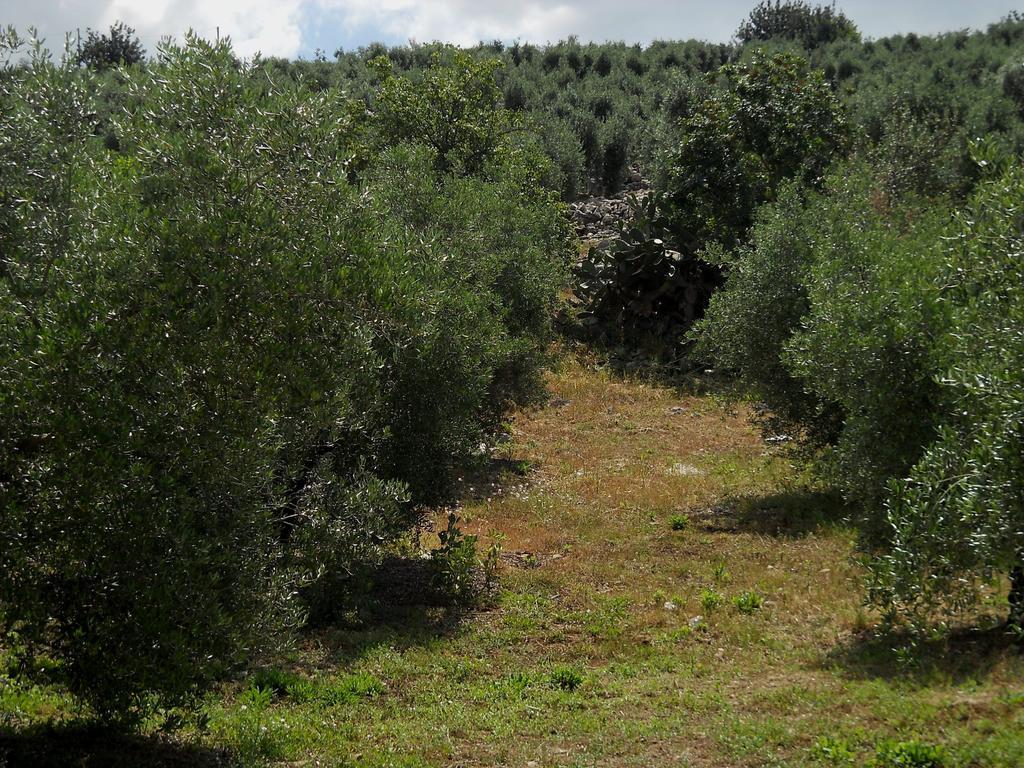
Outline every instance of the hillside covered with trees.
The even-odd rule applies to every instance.
[[[838,7],[762,1],[727,42],[588,43],[372,46],[308,60],[238,59],[229,42],[186,37],[147,54],[126,25],[92,32],[60,58],[8,28],[0,41],[0,738],[0,758],[58,764],[97,732],[157,739],[218,750],[242,765],[306,759],[370,765],[518,764],[544,745],[547,764],[677,764],[662,754],[627,755],[631,743],[674,745],[689,733],[678,712],[700,717],[698,765],[1008,766],[1024,759],[1018,649],[1024,630],[1024,16],[1013,14],[982,30],[868,40]],[[616,194],[625,201],[616,236],[580,242],[567,204]],[[777,677],[806,677],[790,717],[755,673],[763,661]],[[768,719],[744,721],[722,659],[732,658]],[[402,701],[430,724],[458,722],[442,744],[406,734]],[[982,692],[962,727],[941,719],[929,696],[960,706],[972,684]],[[928,668],[912,685],[914,712],[895,726],[886,721],[911,669]],[[646,702],[613,738],[604,704]],[[584,746],[580,763],[551,745],[561,726]],[[683,677],[707,675],[714,691],[674,688]],[[852,727],[822,704],[842,696]],[[522,744],[504,729],[510,721],[534,735]],[[775,536],[783,559],[764,553],[765,536]]]

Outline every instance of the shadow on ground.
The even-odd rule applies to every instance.
[[[494,456],[483,456],[460,468],[457,481],[447,502],[452,505],[483,500],[505,494],[529,482],[531,473],[537,469],[536,465],[524,460]],[[559,407],[559,403],[555,400],[554,407]]]
[[[823,661],[825,666],[846,677],[858,680],[902,680],[912,685],[957,684],[986,679],[998,664],[1009,656],[1016,656],[1024,651],[1019,635],[1013,634],[996,617],[989,617],[988,625],[957,628],[939,638],[923,639],[902,631],[865,633],[853,636],[830,651]]]
[[[764,496],[746,496],[733,498],[712,507],[693,513],[694,522],[703,530],[714,533],[755,533],[782,538],[802,538],[827,527],[842,524],[850,513],[838,493],[806,489],[800,489]]]
[[[395,606],[372,621],[361,624],[336,625],[315,630],[314,637],[327,653],[327,659],[332,665],[349,664],[371,653],[377,648],[385,647],[399,652],[419,647],[428,648],[459,632],[468,613],[467,609],[424,606]]]
[[[435,583],[435,567],[429,558],[413,557],[393,557],[385,561],[371,576],[371,584],[367,592],[359,599],[357,608],[331,620],[317,623],[307,630],[310,637],[326,650],[332,663],[350,663],[381,646],[401,650],[429,646],[460,632],[466,619],[494,603],[494,585],[485,583],[482,573],[476,572],[473,577],[480,582],[473,585],[468,597],[460,597],[438,589]]]
[[[568,356],[587,363],[590,367],[607,370],[619,378],[645,382],[673,390],[678,396],[724,395],[737,393],[735,383],[728,377],[709,370],[693,357],[691,343],[666,345],[662,336],[653,336],[641,341],[608,338],[584,334],[567,334],[563,338],[568,351]]]
[[[380,647],[402,650],[418,647],[427,647],[459,632],[465,618],[479,609],[491,597],[483,592],[479,602],[469,604],[432,591],[430,561],[422,558],[391,558],[378,571],[358,613],[306,628],[306,637],[327,651],[321,662],[326,670],[335,671]],[[0,768],[193,768],[230,768],[238,763],[236,757],[229,749],[216,749],[175,739],[172,734],[132,735],[104,729],[80,720],[61,724],[40,724],[18,729],[0,727]],[[279,660],[265,660],[267,670],[293,666]]]
[[[122,735],[95,728],[72,726],[66,727],[42,725],[12,733],[0,731],[0,768],[141,768],[210,768],[232,766],[232,757],[228,751],[179,742],[167,737]]]

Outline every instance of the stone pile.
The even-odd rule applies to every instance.
[[[621,223],[629,220],[632,216],[632,208],[628,198],[640,198],[647,195],[651,185],[634,168],[627,176],[627,180],[622,191],[610,197],[594,197],[578,201],[570,205],[570,213],[575,224],[578,237],[582,240],[602,240],[616,236]]]
[[[624,199],[608,198],[591,198],[571,204],[570,209],[578,237],[582,240],[599,240],[614,236],[618,230],[619,223],[629,216],[629,205]]]

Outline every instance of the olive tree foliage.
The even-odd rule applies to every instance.
[[[834,3],[830,5],[812,5],[802,0],[763,0],[751,12],[736,32],[736,38],[741,44],[774,39],[785,39],[797,42],[808,50],[842,40],[859,40],[859,33],[856,26],[843,12],[836,9]]]
[[[77,54],[78,62],[94,70],[103,70],[119,66],[128,66],[142,62],[145,57],[145,51],[136,35],[134,29],[121,22],[115,22],[105,34],[91,29],[87,30],[86,38],[81,44]]]
[[[377,237],[404,251],[411,288],[426,292],[434,337],[426,347],[402,344],[394,351],[402,371],[387,388],[395,397],[381,455],[392,473],[407,479],[416,498],[435,501],[444,488],[452,461],[479,445],[481,423],[494,430],[508,406],[537,397],[542,390],[538,373],[545,358],[557,294],[573,249],[570,228],[554,190],[543,187],[553,168],[537,136],[515,128],[515,119],[499,104],[492,62],[479,62],[453,49],[437,55],[419,83],[385,69],[381,89],[364,128],[367,139],[363,178],[384,227]]]
[[[766,405],[765,426],[770,432],[785,432],[816,449],[827,448],[829,474],[848,499],[866,511],[863,523],[867,541],[882,527],[876,513],[886,494],[887,480],[909,470],[934,430],[937,389],[934,381],[934,344],[946,327],[933,299],[934,247],[944,232],[946,209],[904,202],[897,205],[879,193],[875,174],[861,163],[842,164],[820,191],[787,185],[777,201],[760,210],[748,243],[728,256],[731,269],[724,288],[713,297],[706,316],[695,330],[699,353],[736,377],[740,388]]]
[[[86,78],[36,52],[30,65],[3,81],[0,135],[3,270],[0,285],[0,421],[3,425],[0,482],[2,616],[29,656],[43,643],[64,665],[69,687],[109,718],[144,710],[149,696],[179,702],[201,681],[264,647],[295,614],[273,522],[278,405],[288,401],[272,373],[261,387],[256,367],[293,351],[275,343],[273,324],[297,322],[285,313],[256,318],[256,302],[271,303],[294,265],[288,257],[269,258],[268,242],[242,241],[254,217],[273,213],[267,196],[243,188],[241,167],[229,169],[211,145],[185,130],[166,146],[147,141],[148,120],[131,127],[139,152],[107,163],[91,140]],[[187,99],[155,105],[154,126],[162,109],[197,110],[206,128],[243,137],[252,130],[230,120],[232,98],[214,99],[194,88]],[[184,153],[203,154],[206,172],[192,174],[178,163]],[[190,89],[201,73],[193,69],[167,81],[168,89]]]
[[[947,200],[890,197],[887,171],[858,162],[841,166],[820,191],[786,187],[776,202],[760,210],[749,243],[732,254],[730,276],[697,329],[700,351],[736,376],[740,389],[770,407],[769,428],[788,429],[815,448],[819,467],[851,503],[869,576],[868,598],[894,618],[931,622],[942,611],[964,614],[1002,577],[1010,576],[1010,621],[1019,627],[1024,617],[1024,487],[1021,482],[1024,429],[1024,346],[1020,258],[1024,173],[1018,163],[990,174],[965,207],[953,214]],[[983,148],[975,148],[980,165],[994,167]]]
[[[977,179],[966,151],[968,140],[981,136],[996,136],[1009,157],[1024,149],[1019,45],[1024,24],[1015,14],[985,29],[930,36],[908,34],[861,41],[853,25],[833,5],[774,3],[761,5],[739,39],[729,44],[662,40],[643,46],[620,43],[581,43],[573,38],[544,46],[519,43],[504,47],[485,42],[466,51],[478,60],[500,60],[504,66],[495,73],[506,106],[527,122],[556,125],[557,139],[548,143],[564,173],[563,195],[615,193],[637,164],[648,179],[657,174],[661,153],[679,137],[661,128],[679,118],[678,81],[699,81],[729,62],[743,61],[762,50],[795,52],[807,59],[812,69],[821,70],[845,108],[849,122],[866,134],[872,144],[888,143],[883,152],[916,170],[906,181],[928,185],[956,185],[959,196],[966,196]],[[313,78],[321,88],[340,87],[355,96],[372,100],[378,78],[372,60],[386,56],[393,68],[415,80],[426,70],[442,43],[414,43],[393,47],[375,44],[357,50],[336,52],[334,61],[276,61],[280,73]],[[891,139],[888,134],[909,128],[911,133]]]
[[[284,641],[303,613],[341,604],[355,577],[383,556],[418,518],[417,506],[443,490],[451,467],[494,428],[504,407],[534,392],[567,244],[566,225],[550,193],[536,194],[527,149],[503,145],[483,152],[486,174],[463,178],[440,170],[434,148],[395,137],[391,160],[367,157],[367,138],[388,131],[339,93],[276,80],[260,63],[239,63],[226,43],[214,45],[189,37],[185,44],[163,46],[155,63],[127,77],[126,109],[112,119],[119,149],[111,152],[94,135],[91,73],[67,59],[55,64],[37,47],[26,66],[8,67],[0,81],[0,522],[0,616],[28,675],[39,652],[54,658],[71,691],[105,719],[131,722],[155,707],[187,702],[209,682]],[[421,193],[438,216],[415,222],[404,206]],[[502,200],[514,215],[499,216]]]
[[[938,273],[935,251],[946,232],[949,210],[939,202],[893,201],[877,194],[877,180],[867,167],[853,165],[841,168],[822,201],[808,208],[804,219],[811,225],[813,254],[805,274],[807,309],[783,348],[783,362],[817,404],[830,404],[842,414],[841,426],[834,437],[828,466],[830,478],[863,513],[861,521],[866,546],[886,543],[887,533],[878,513],[887,493],[887,481],[907,473],[933,435],[938,417],[938,388],[935,382],[937,350],[948,325],[941,307],[935,302]]]
[[[431,66],[423,72],[422,80],[418,82],[394,74],[390,61],[383,56],[372,63],[384,79],[374,105],[382,134],[390,140],[400,140],[429,146],[435,151],[439,172],[472,175],[480,171],[511,128],[511,112],[497,108],[504,102],[494,76],[501,63],[496,60],[477,60],[468,53],[451,48],[435,52],[431,59]],[[442,66],[446,62],[453,66]]]
[[[938,434],[911,471],[894,479],[884,512],[892,544],[887,552],[871,561],[873,599],[893,611],[924,615],[938,607],[961,611],[976,604],[983,588],[999,575],[1010,575],[1010,624],[1024,628],[1024,269],[1020,257],[1024,244],[1020,203],[1024,195],[1024,170],[1017,164],[982,185],[956,220],[955,235],[945,245],[939,304],[951,318],[944,351],[945,364],[937,378],[943,400]]]
[[[759,209],[749,240],[729,256],[730,274],[722,287],[711,298],[705,315],[689,333],[697,343],[693,352],[732,377],[738,389],[763,405],[758,419],[766,436],[789,435],[814,446],[828,445],[836,439],[841,422],[836,404],[819,401],[785,363],[782,354],[810,307],[806,276],[813,262],[821,218],[829,212],[814,195],[796,181],[782,186],[776,202]]]
[[[746,63],[724,66],[720,72],[724,87],[710,95],[692,115],[680,122],[678,140],[667,154],[657,185],[665,200],[666,212],[680,249],[693,254],[714,242],[729,250],[743,240],[759,205],[774,198],[779,185],[790,178],[817,184],[832,161],[847,150],[851,138],[841,106],[820,72],[809,69],[801,58],[788,54],[756,54]]]

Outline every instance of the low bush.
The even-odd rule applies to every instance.
[[[617,236],[599,247],[592,249],[576,269],[575,293],[583,305],[582,318],[600,332],[610,337],[653,348],[660,343],[666,353],[674,351],[680,336],[701,314],[712,292],[723,281],[718,268],[701,259],[693,258],[675,249],[672,244],[672,235],[659,208],[660,198],[656,195],[634,202],[633,220],[622,225]]]
[[[722,603],[724,598],[720,593],[712,589],[706,589],[701,592],[700,601],[701,606],[705,612],[710,613],[719,607]]]
[[[470,603],[479,596],[483,588],[484,575],[478,553],[476,536],[464,534],[458,526],[457,515],[449,514],[446,528],[439,532],[439,547],[431,552],[432,575],[433,583],[430,585],[435,594],[462,604]]]

